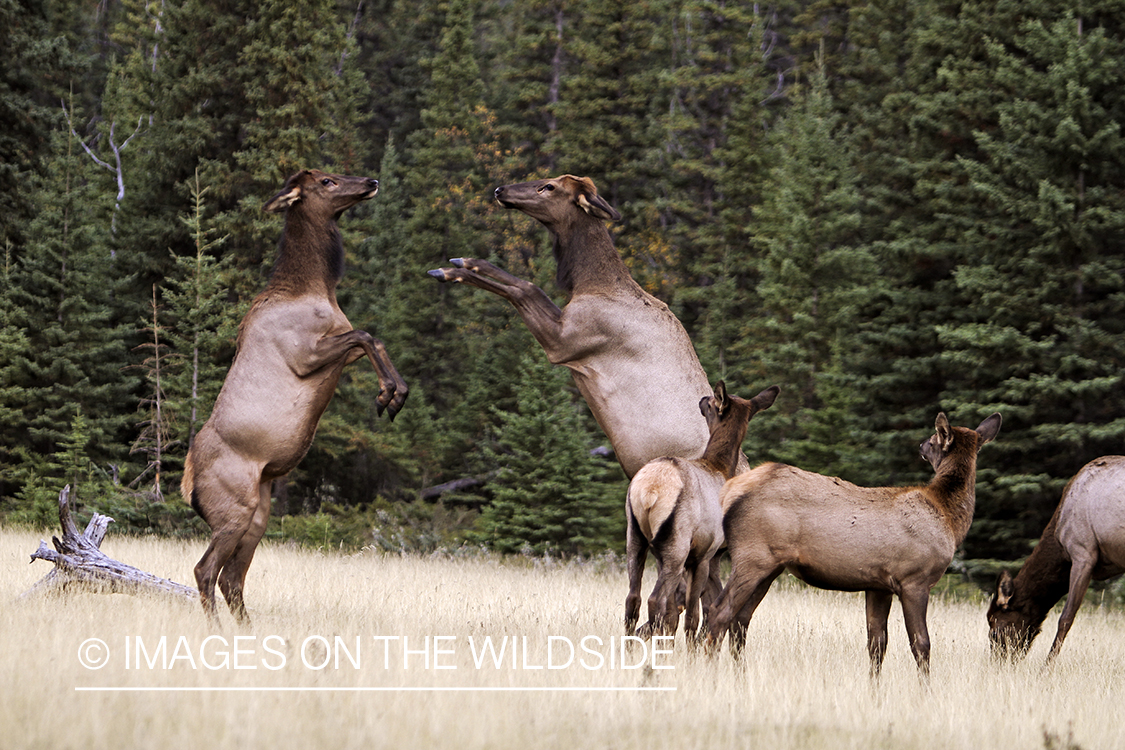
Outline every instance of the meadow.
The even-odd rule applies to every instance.
[[[1027,659],[1014,665],[993,662],[988,653],[984,598],[938,596],[930,605],[933,669],[928,685],[920,680],[909,652],[898,602],[892,611],[890,644],[881,679],[868,679],[862,595],[818,591],[782,577],[767,596],[750,626],[746,652],[739,662],[725,650],[714,659],[687,650],[681,635],[670,653],[621,644],[626,575],[617,561],[552,562],[482,555],[413,557],[323,552],[264,543],[250,570],[246,591],[253,624],[240,630],[224,610],[218,627],[209,626],[199,605],[141,596],[78,593],[20,598],[51,566],[27,560],[45,534],[0,528],[1,747],[10,748],[368,748],[397,747],[520,748],[727,748],[1116,748],[1125,747],[1125,612],[1089,605],[1081,611],[1061,655],[1050,669],[1043,666],[1057,614],[1051,617]],[[112,558],[187,584],[205,542],[115,536],[112,528],[102,547]],[[481,648],[485,638],[507,650],[497,663]],[[646,597],[656,576],[650,570],[645,579]]]

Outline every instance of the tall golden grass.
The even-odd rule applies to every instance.
[[[1043,634],[1027,659],[1013,666],[990,661],[983,603],[936,599],[929,610],[934,666],[928,685],[918,679],[897,604],[892,615],[890,648],[880,681],[868,679],[862,595],[824,592],[779,580],[751,622],[745,657],[693,655],[679,638],[674,653],[656,658],[671,669],[608,669],[608,647],[598,649],[607,664],[587,670],[576,660],[563,669],[546,669],[546,639],[620,638],[627,581],[617,565],[593,562],[567,564],[471,557],[465,559],[347,555],[262,545],[250,572],[246,593],[254,624],[236,628],[225,611],[218,629],[208,626],[200,607],[157,598],[81,593],[19,599],[51,566],[27,561],[42,535],[0,529],[0,634],[5,656],[0,662],[0,746],[7,748],[525,748],[530,747],[699,748],[752,747],[787,748],[1125,748],[1125,615],[1094,607],[1081,611],[1057,664],[1043,668],[1050,632]],[[115,537],[112,532],[102,546],[111,557],[185,583],[205,543]],[[485,638],[527,637],[528,656],[476,668],[468,640]],[[93,637],[104,641],[110,654],[106,666],[92,671],[79,662],[81,646]],[[338,635],[361,664],[357,668],[341,653],[341,664],[315,668]],[[210,669],[237,645],[239,668]],[[565,662],[565,644],[556,639],[555,665]],[[422,652],[425,636],[431,636],[428,669]],[[164,636],[167,670],[156,647]],[[626,657],[637,662],[644,654],[632,647]],[[411,651],[403,668],[403,637]],[[137,638],[146,648],[137,664]],[[126,669],[126,637],[132,653]]]

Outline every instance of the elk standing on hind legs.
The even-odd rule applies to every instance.
[[[255,299],[240,326],[236,354],[211,415],[194,440],[186,459],[181,492],[212,529],[212,540],[194,571],[204,610],[214,618],[216,580],[234,616],[241,622],[247,619],[242,593],[246,573],[270,516],[270,482],[290,472],[307,453],[320,418],[333,395],[344,366],[366,355],[378,373],[380,392],[375,403],[378,415],[385,408],[392,419],[403,406],[408,390],[379,342],[365,331],[354,330],[337,303],[335,291],[343,272],[344,250],[337,222],[343,211],[376,195],[378,180],[305,170],[290,177],[280,192],[264,205],[267,211],[287,214],[277,263],[266,289]]]
[[[708,441],[708,428],[698,409],[698,400],[712,391],[686,331],[667,306],[643,290],[632,278],[616,250],[604,221],[617,221],[621,215],[599,196],[591,179],[566,175],[556,178],[498,187],[494,196],[505,207],[519,210],[545,225],[552,237],[557,268],[556,281],[569,300],[561,310],[542,289],[482,260],[462,257],[450,261],[457,267],[429,271],[439,281],[469,284],[498,295],[512,303],[553,364],[569,367],[578,388],[610,442],[627,477],[631,477],[650,460],[661,456],[700,457]],[[740,459],[740,469],[747,468],[745,458]]]
[[[987,614],[993,650],[995,654],[1023,656],[1030,647],[1049,611],[1065,595],[1066,601],[1058,623],[1057,633],[1047,658],[1048,663],[1056,657],[1070,628],[1091,580],[1103,580],[1125,573],[1125,456],[1104,456],[1088,463],[1069,482],[1056,509],[1038,544],[1014,579],[1007,571],[1002,573]]]
[[[734,652],[744,645],[747,624],[773,581],[786,569],[805,582],[823,589],[865,592],[869,652],[872,676],[878,676],[887,645],[887,621],[894,594],[900,598],[911,649],[921,672],[928,675],[930,643],[926,620],[930,590],[944,573],[968,531],[974,511],[976,462],[979,449],[997,436],[1002,421],[998,412],[985,419],[976,430],[951,426],[944,414],[938,414],[934,433],[919,449],[936,473],[928,486],[867,488],[781,464],[766,463],[727,482],[723,489],[724,529],[733,567],[728,582],[711,611],[707,641],[715,649],[729,627]]]
[[[649,462],[631,479],[625,505],[629,585],[625,619],[626,634],[631,634],[638,620],[643,569],[649,546],[659,564],[658,578],[648,603],[649,621],[637,632],[637,636],[674,635],[679,619],[678,593],[682,581],[687,590],[685,628],[690,644],[696,644],[700,599],[708,580],[713,584],[704,604],[705,608],[719,592],[717,566],[711,565],[714,556],[723,544],[722,513],[719,495],[725,481],[735,476],[749,420],[757,413],[772,406],[780,390],[774,385],[748,400],[728,394],[722,380],[715,387],[713,396],[701,398],[699,406],[711,432],[703,457],[693,460],[667,456]]]

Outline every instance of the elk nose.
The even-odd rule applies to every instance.
[[[494,194],[495,199],[500,200],[502,195],[504,191],[504,186],[500,186],[495,189]]]
[[[379,188],[379,181],[374,178],[368,178],[366,180],[368,188],[373,190]]]

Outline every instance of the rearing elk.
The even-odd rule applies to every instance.
[[[544,225],[552,237],[557,268],[556,281],[569,300],[562,310],[540,288],[477,258],[452,258],[453,267],[428,272],[439,281],[469,284],[498,295],[512,303],[553,364],[569,367],[578,388],[610,442],[626,475],[631,478],[646,462],[661,456],[700,457],[708,441],[708,428],[698,409],[698,399],[712,391],[686,331],[667,306],[643,290],[632,278],[616,250],[604,222],[620,220],[620,214],[599,196],[590,178],[567,176],[499,187],[494,196],[504,207],[520,210]],[[740,468],[746,468],[745,458],[740,459]]]
[[[936,472],[927,486],[866,488],[778,463],[766,463],[727,482],[723,489],[724,529],[733,567],[728,582],[709,614],[708,644],[715,649],[731,624],[732,650],[741,650],[749,620],[774,580],[786,569],[811,586],[832,590],[865,592],[869,652],[872,676],[879,674],[887,643],[887,621],[894,594],[900,599],[911,649],[922,673],[929,673],[930,641],[926,621],[930,589],[942,576],[969,530],[975,506],[976,461],[979,449],[998,435],[1002,418],[995,412],[974,429],[951,426],[943,412],[936,417],[935,434],[921,444],[920,451]]]
[[[214,618],[216,580],[234,616],[241,622],[247,619],[243,596],[245,575],[270,517],[270,483],[293,469],[309,449],[320,418],[333,395],[344,366],[366,355],[378,374],[380,392],[375,403],[378,415],[385,408],[392,419],[402,407],[409,391],[378,340],[365,331],[354,330],[337,303],[335,291],[344,270],[344,250],[337,222],[343,211],[377,194],[377,179],[336,175],[307,169],[290,177],[280,192],[265,204],[265,211],[287,214],[277,262],[266,289],[255,299],[240,326],[236,354],[211,415],[197,435],[187,455],[180,491],[212,529],[211,542],[194,571],[204,610]]]
[[[647,638],[654,634],[674,635],[678,622],[680,589],[685,587],[685,629],[690,643],[695,644],[699,622],[699,603],[705,586],[710,580],[705,606],[714,600],[721,588],[715,555],[724,544],[720,495],[724,482],[735,475],[741,454],[740,448],[752,416],[772,406],[781,389],[774,385],[748,400],[728,394],[723,380],[718,382],[712,396],[700,399],[699,406],[711,432],[703,457],[692,460],[666,456],[649,462],[631,479],[625,505],[629,592],[626,600],[625,629],[630,636],[638,620],[642,577],[647,552],[650,547],[659,564],[658,578],[648,603],[649,620],[636,634]]]
[[[1125,456],[1110,455],[1095,459],[1082,468],[1069,482],[1056,509],[1038,544],[1014,578],[1006,570],[1001,576],[987,614],[994,654],[1023,656],[1031,645],[1052,606],[1065,595],[1066,601],[1058,623],[1057,632],[1047,658],[1048,663],[1056,657],[1071,626],[1091,580],[1103,580],[1125,573]]]

